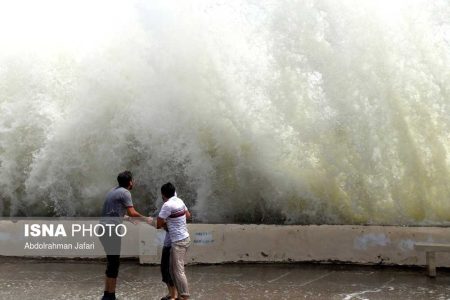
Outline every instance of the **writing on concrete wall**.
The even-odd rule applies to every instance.
[[[205,245],[210,244],[214,242],[214,240],[212,232],[195,232],[194,235],[193,243],[199,245]]]

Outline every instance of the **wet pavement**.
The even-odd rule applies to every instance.
[[[438,269],[438,277],[432,280],[425,275],[425,269],[342,265],[300,264],[239,264],[235,265],[201,265],[187,266],[187,274],[193,299],[351,299],[450,299],[450,269]],[[104,263],[99,261],[72,261],[58,260],[54,261],[0,258],[0,299],[100,299],[103,289]],[[160,299],[165,293],[165,287],[160,280],[159,266],[141,266],[135,261],[124,261],[121,265],[117,293],[119,299]]]

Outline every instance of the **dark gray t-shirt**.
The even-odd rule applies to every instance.
[[[132,199],[130,191],[122,187],[119,186],[112,189],[107,193],[102,212],[102,217],[120,217],[120,218],[124,217],[128,207],[133,206]]]

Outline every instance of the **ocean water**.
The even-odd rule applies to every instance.
[[[387,224],[410,225],[447,224],[450,212],[450,1],[372,0],[172,1],[48,1],[5,0],[0,2],[0,216],[98,216],[106,192],[114,185],[117,172],[128,169],[135,174],[136,184],[133,194],[137,209],[145,213],[155,210],[160,204],[159,187],[170,180],[193,212],[196,222],[308,224]]]

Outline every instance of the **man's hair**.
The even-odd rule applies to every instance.
[[[169,182],[163,185],[162,184],[161,191],[162,195],[166,197],[166,198],[170,198],[174,196],[175,194],[175,190],[176,190],[173,184]]]
[[[133,178],[132,175],[133,174],[129,171],[125,171],[118,174],[117,179],[119,186],[124,188],[128,188],[129,185]]]

